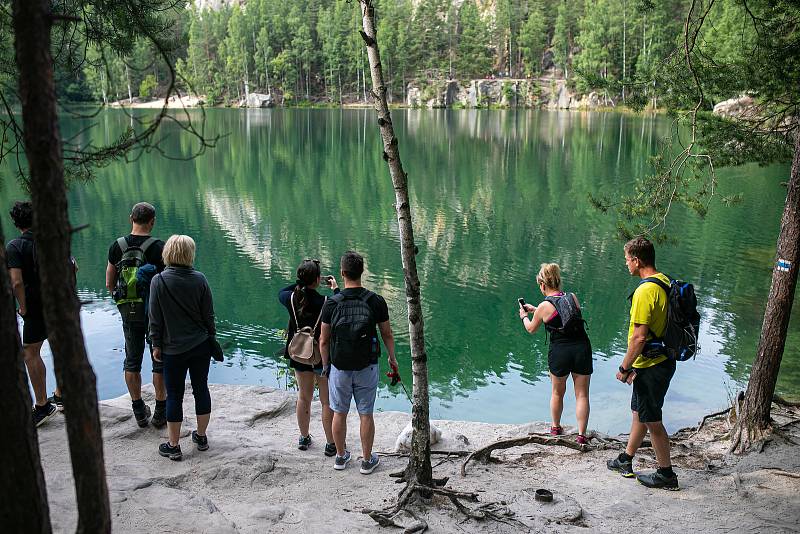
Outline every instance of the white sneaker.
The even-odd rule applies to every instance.
[[[346,450],[344,456],[337,455],[335,458],[334,469],[339,470],[344,470],[351,459],[351,452]]]

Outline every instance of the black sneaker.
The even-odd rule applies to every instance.
[[[324,455],[328,457],[332,457],[335,456],[337,451],[335,443],[326,443],[324,451]]]
[[[56,405],[48,401],[46,405],[40,406],[34,406],[33,411],[33,421],[35,427],[39,427],[56,414],[58,410],[57,411]]]
[[[607,465],[608,469],[619,472],[622,476],[628,478],[632,478],[636,476],[632,468],[632,461],[623,461],[619,456],[615,458],[607,461]]]
[[[162,457],[166,457],[174,461],[178,461],[182,460],[182,454],[181,449],[179,444],[175,446],[171,446],[169,442],[164,442],[159,447],[159,453]]]
[[[192,431],[192,441],[196,444],[198,451],[205,451],[209,448],[207,436],[200,436],[196,431]]]
[[[311,436],[310,434],[306,436],[300,436],[300,437],[298,441],[298,449],[304,451],[308,449],[312,441]]]
[[[57,395],[54,393],[48,400],[48,401],[56,406],[59,411],[63,411],[63,401],[62,397]]]
[[[641,474],[636,477],[639,482],[647,487],[652,488],[663,489],[673,491],[678,491],[679,489],[677,476],[673,473],[672,477],[665,476],[657,471],[650,474]]]
[[[144,408],[141,410],[133,410],[136,421],[139,427],[143,428],[147,426],[151,415],[151,411],[148,405],[144,405]]]
[[[166,417],[166,408],[161,409],[158,407],[156,407],[150,422],[151,425],[157,428],[161,428],[165,426],[167,422]]]

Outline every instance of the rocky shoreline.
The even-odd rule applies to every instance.
[[[426,83],[412,82],[408,84],[404,101],[390,100],[392,107],[443,109],[464,109],[509,108],[565,110],[594,110],[615,108],[618,102],[598,92],[578,93],[568,87],[565,80],[555,78],[521,79],[502,78],[498,79],[452,80],[432,80]],[[241,99],[235,107],[248,108],[300,107],[284,101],[282,94],[278,91],[271,94],[253,92]],[[135,98],[121,100],[111,103],[110,107],[123,107],[135,109],[149,109],[160,108],[165,104],[164,99],[144,101]],[[171,108],[190,108],[206,105],[206,99],[202,96],[174,96],[165,103]],[[369,103],[350,98],[341,105],[332,102],[322,101],[311,104],[312,106],[331,107],[373,107]]]
[[[361,509],[381,508],[393,502],[400,488],[388,474],[403,468],[408,460],[394,451],[396,439],[411,418],[407,413],[391,412],[376,413],[376,451],[383,454],[381,465],[373,475],[363,476],[352,465],[345,471],[333,471],[331,459],[322,454],[324,436],[319,420],[318,403],[312,404],[312,447],[306,452],[296,450],[295,393],[258,386],[211,385],[213,412],[209,431],[210,451],[196,451],[187,436],[194,427],[192,396],[187,392],[182,442],[185,460],[176,463],[158,455],[156,447],[166,437],[166,429],[138,428],[133,420],[127,395],[100,403],[114,532],[234,533],[373,532],[382,531]],[[709,445],[702,454],[686,453],[686,445],[676,446],[674,459],[682,489],[678,492],[650,490],[605,468],[605,458],[617,453],[596,440],[590,452],[533,444],[494,453],[499,463],[471,463],[466,477],[460,477],[461,456],[436,454],[434,476],[450,476],[449,488],[478,492],[480,502],[501,502],[515,515],[512,523],[468,520],[444,498],[414,509],[429,524],[429,532],[588,532],[640,533],[678,530],[709,532],[755,531],[794,532],[800,530],[800,480],[773,470],[798,471],[800,460],[795,447],[775,443],[731,466],[708,467],[703,459],[719,443],[713,438],[720,429],[709,423],[689,442]],[[74,532],[77,521],[74,490],[63,415],[38,430],[54,532]],[[456,421],[436,421],[443,434],[433,451],[471,451],[503,438],[513,438],[545,430],[546,424],[506,425]],[[359,455],[357,416],[349,417],[351,451]],[[555,496],[552,504],[534,500],[535,489],[549,488]],[[651,451],[640,454],[637,469],[652,468]],[[153,403],[152,386],[145,386],[144,400]]]

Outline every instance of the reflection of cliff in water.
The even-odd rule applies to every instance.
[[[272,236],[268,224],[263,221],[258,210],[252,201],[242,196],[234,200],[222,190],[207,189],[202,195],[205,207],[231,242],[235,244],[237,249],[251,259],[253,264],[260,269],[269,272],[273,267]]]

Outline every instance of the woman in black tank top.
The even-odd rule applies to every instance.
[[[526,330],[533,335],[543,323],[550,338],[548,362],[552,386],[550,406],[553,423],[550,430],[551,435],[562,435],[563,431],[560,422],[563,409],[563,401],[568,375],[572,375],[576,399],[576,415],[578,430],[577,442],[581,444],[587,443],[585,435],[590,410],[588,397],[590,377],[593,371],[591,344],[585,329],[578,300],[574,293],[564,293],[561,289],[560,267],[553,263],[544,263],[535,279],[545,299],[538,307],[528,304],[520,307],[520,317]]]

